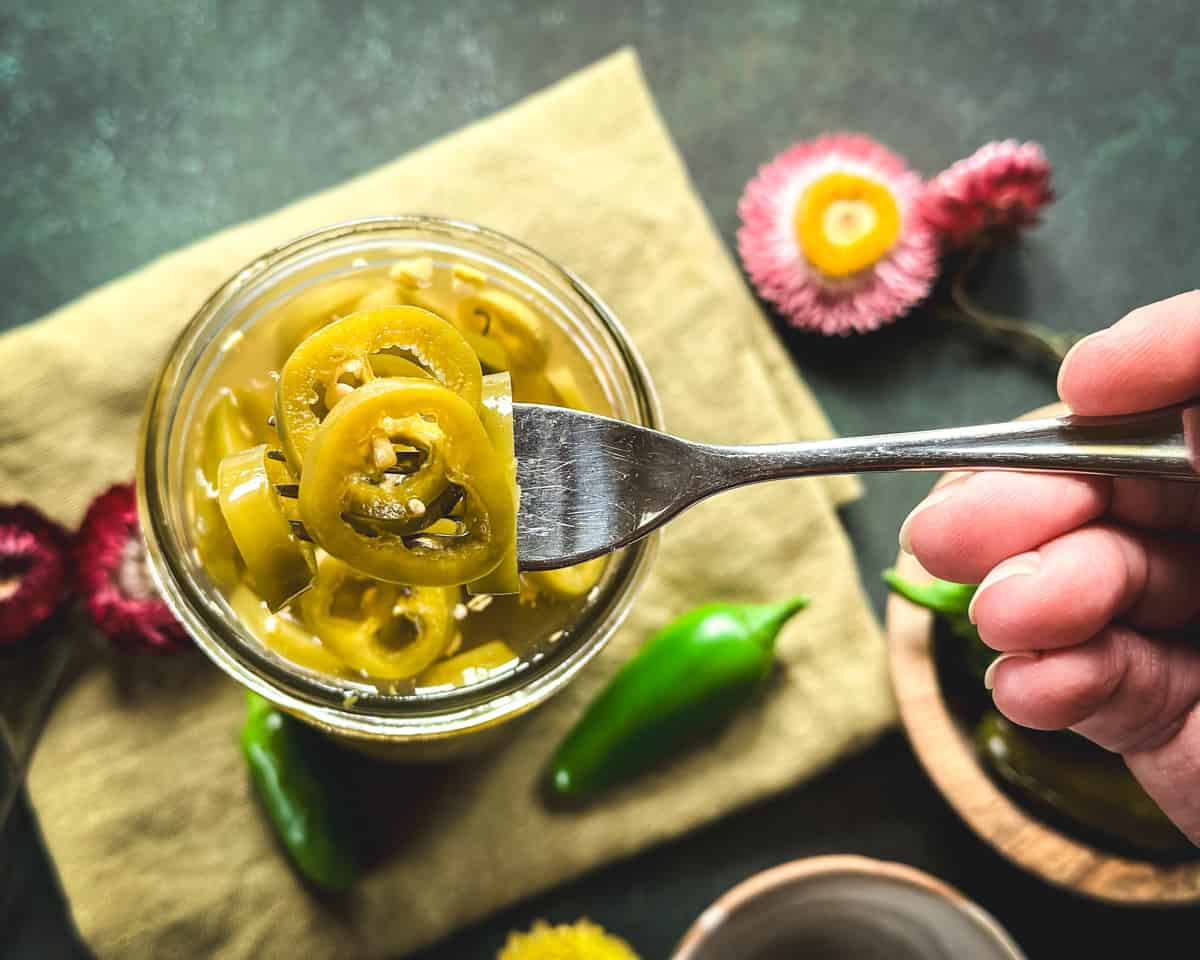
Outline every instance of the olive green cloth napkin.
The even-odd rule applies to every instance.
[[[687,514],[667,529],[651,577],[625,628],[567,692],[520,722],[505,749],[438,771],[402,768],[368,770],[352,786],[377,795],[378,862],[351,895],[334,904],[313,898],[295,879],[252,799],[235,740],[244,703],[240,690],[199,654],[150,661],[98,656],[73,680],[56,707],[29,776],[34,803],[84,939],[103,957],[386,957],[409,951],[508,903],[677,834],[809,776],[878,732],[894,718],[883,647],[832,504],[856,494],[853,480],[779,482],[716,498]],[[627,325],[658,385],[668,426],[686,437],[746,442],[826,436],[830,429],[723,250],[647,92],[635,56],[625,50],[496,116],[345,184],[171,254],[0,340],[0,498],[30,498],[69,524],[103,485],[133,474],[138,417],[149,382],[177,330],[217,284],[254,255],[302,231],[342,219],[387,212],[434,212],[481,222],[513,234],[582,274]],[[811,595],[812,607],[789,624],[778,649],[782,666],[767,696],[709,744],[583,813],[548,813],[533,794],[537,773],[568,726],[640,640],[661,623],[707,599],[777,599],[796,591]]]

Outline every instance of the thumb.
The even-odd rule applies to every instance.
[[[1200,396],[1200,291],[1192,291],[1133,310],[1110,328],[1088,336],[1075,345],[1064,360],[1058,373],[1059,396],[1077,415],[1094,416],[1131,413],[1179,403]]]

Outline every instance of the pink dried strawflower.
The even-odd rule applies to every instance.
[[[919,209],[924,220],[941,235],[947,248],[967,245],[991,227],[1020,228],[1036,225],[1040,211],[1055,198],[1051,185],[1051,166],[1039,144],[1032,142],[1021,143],[1010,139],[986,144],[969,157],[957,162],[929,182],[920,200]]]
[[[97,497],[89,508],[77,537],[75,556],[77,574],[85,603],[92,620],[120,651],[128,653],[167,654],[186,649],[190,644],[186,634],[158,593],[147,569],[145,548],[139,526],[133,484],[118,484]]]
[[[70,588],[68,556],[70,540],[68,533],[30,504],[0,505],[0,645],[19,643],[48,620],[66,598]]]
[[[762,297],[775,305],[793,326],[838,335],[870,331],[895,319],[927,295],[938,270],[938,237],[914,211],[923,183],[898,156],[863,134],[837,133],[797,143],[764,166],[745,189],[739,204],[738,247],[745,269]]]

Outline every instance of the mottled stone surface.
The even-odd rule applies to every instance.
[[[234,0],[212,3],[0,1],[0,329],[23,323],[165,251],[350,176],[502,107],[625,43],[636,45],[659,103],[716,223],[732,243],[737,195],[758,164],[797,138],[835,127],[867,130],[931,174],[989,139],[1013,136],[1040,140],[1058,169],[1059,200],[1024,250],[994,265],[984,291],[990,302],[1061,328],[1095,329],[1142,302],[1193,287],[1200,272],[1200,220],[1193,177],[1200,164],[1200,33],[1193,3],[920,2],[574,2],[369,3],[362,0]],[[937,872],[989,906],[1034,956],[1112,956],[1194,931],[1194,915],[1105,910],[1048,891],[1009,868],[975,842],[925,782],[898,736],[812,785],[513,910],[425,957],[492,957],[508,927],[587,914],[626,934],[647,958],[663,956],[691,919],[719,892],[758,868],[811,852],[852,851],[903,860]],[[1008,417],[1052,398],[1052,378],[920,313],[869,339],[833,343],[786,333],[797,362],[844,433],[908,429]],[[876,573],[894,554],[895,529],[929,481],[918,476],[868,477],[869,496],[845,517],[877,603]],[[30,957],[54,955],[34,931],[52,928],[52,901],[26,880],[31,905],[20,909]]]

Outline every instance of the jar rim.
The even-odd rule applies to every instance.
[[[519,275],[543,273],[562,286],[609,349],[644,425],[661,428],[661,410],[644,361],[610,308],[577,275],[531,247],[503,233],[470,222],[426,215],[397,215],[348,220],[308,232],[275,247],[232,274],[206,300],[177,336],[149,393],[142,421],[138,468],[138,508],[152,576],[169,606],[204,652],[237,681],[276,704],[333,733],[374,740],[431,740],[492,726],[535,707],[558,691],[605,646],[627,614],[647,572],[655,547],[655,537],[625,549],[618,559],[622,566],[612,577],[611,595],[568,649],[554,651],[534,665],[524,661],[517,670],[458,690],[406,696],[357,694],[351,700],[346,688],[308,676],[248,639],[249,629],[224,617],[187,571],[186,548],[167,516],[170,496],[168,455],[181,398],[204,350],[223,333],[235,313],[218,323],[222,309],[277,269],[335,242],[391,232],[437,236],[515,259]]]

